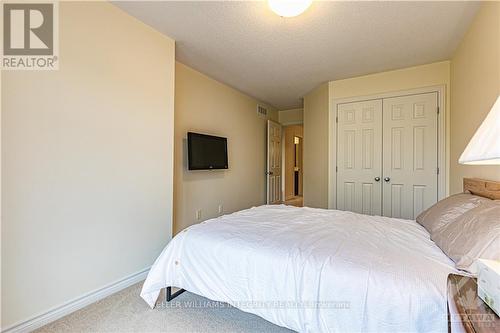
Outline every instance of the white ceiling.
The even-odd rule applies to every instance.
[[[295,18],[282,18],[269,11],[266,1],[250,2],[221,1],[217,2],[159,2],[128,1],[113,3],[152,27],[176,40],[176,56],[177,60],[262,101],[282,109],[301,107],[301,97],[322,82],[449,59],[465,32],[479,6],[479,2],[325,2],[315,1],[305,13]]]

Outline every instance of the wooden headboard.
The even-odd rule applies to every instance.
[[[495,200],[500,200],[500,182],[486,180],[474,178],[464,178],[463,181],[464,192],[469,192],[473,194]]]

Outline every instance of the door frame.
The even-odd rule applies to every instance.
[[[302,127],[301,134],[299,135],[293,135],[300,138],[302,142],[302,157],[301,155],[302,160],[301,162],[302,168],[300,171],[302,178],[302,182],[300,182],[303,187],[303,143],[304,138],[303,131],[303,123],[293,123],[295,124],[285,125],[281,124],[282,126],[282,145],[281,143],[282,149],[282,172],[281,170],[282,176],[282,200],[284,203],[287,199],[286,194],[286,188],[287,184],[286,180],[287,166],[286,164],[287,156],[286,148],[287,144],[286,137],[287,129],[292,126],[298,126]],[[302,197],[303,195],[303,188],[302,189]]]
[[[328,209],[336,209],[337,163],[337,113],[338,105],[353,102],[358,102],[395,97],[400,97],[404,96],[437,92],[439,113],[438,114],[438,166],[439,170],[438,179],[438,201],[449,195],[449,176],[448,172],[449,158],[448,133],[447,134],[448,125],[447,123],[449,118],[446,106],[446,84],[405,90],[368,95],[342,98],[332,98],[329,104],[329,125],[328,148],[328,159],[329,163],[328,172]]]

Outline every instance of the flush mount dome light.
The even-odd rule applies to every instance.
[[[311,4],[313,0],[268,0],[268,3],[271,10],[280,16],[285,17],[292,17],[297,16],[303,13]]]

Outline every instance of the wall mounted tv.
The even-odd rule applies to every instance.
[[[227,138],[208,135],[190,132],[188,132],[188,170],[205,170],[224,169],[228,169]]]

